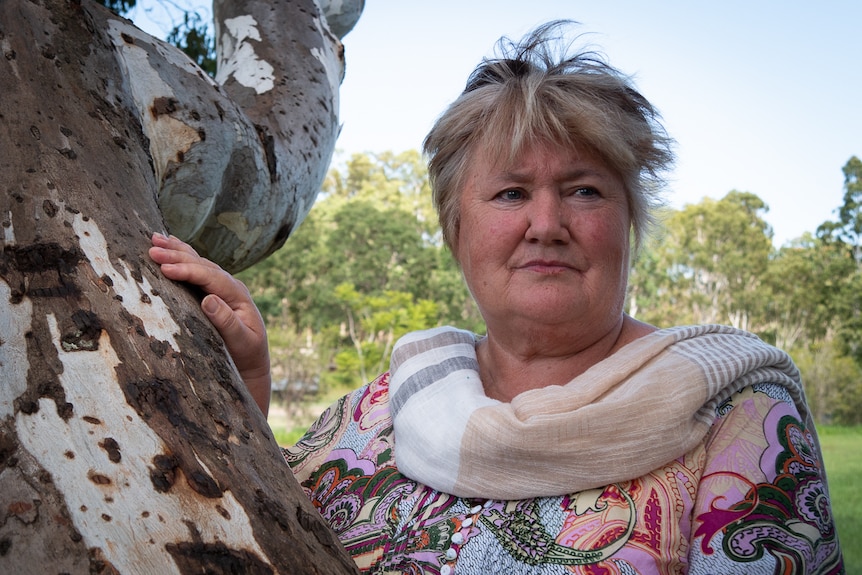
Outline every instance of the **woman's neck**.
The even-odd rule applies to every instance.
[[[580,341],[573,337],[554,333],[519,333],[507,338],[504,334],[499,334],[489,327],[488,336],[477,344],[477,354],[481,379],[487,396],[502,401],[507,402],[522,392],[552,385],[564,385],[630,342],[655,330],[653,326],[623,315],[619,322],[595,337]]]

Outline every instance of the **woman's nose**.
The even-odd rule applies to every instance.
[[[525,236],[527,240],[542,243],[566,243],[571,239],[565,220],[563,203],[557,194],[542,194],[536,196],[529,202],[528,213],[529,221]]]

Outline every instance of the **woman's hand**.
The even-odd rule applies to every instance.
[[[214,263],[198,255],[192,247],[175,237],[155,233],[152,237],[152,246],[149,250],[149,255],[161,268],[162,273],[171,280],[186,282],[198,286],[207,294],[201,302],[201,309],[221,335],[236,366],[251,395],[263,413],[267,416],[271,391],[270,365],[266,332],[264,322],[246,286]]]

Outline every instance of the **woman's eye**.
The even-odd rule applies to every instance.
[[[497,197],[500,199],[507,201],[516,201],[521,199],[525,196],[522,191],[518,189],[508,189],[499,193]]]
[[[574,190],[574,195],[580,197],[590,197],[598,195],[598,189],[591,187],[579,187]]]

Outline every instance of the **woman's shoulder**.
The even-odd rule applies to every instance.
[[[334,451],[349,448],[358,452],[362,451],[367,444],[378,442],[380,437],[391,435],[392,423],[389,405],[389,372],[386,372],[371,382],[341,397],[324,410],[315,422],[295,445],[282,450],[286,461],[300,480],[304,474],[308,474],[329,458]]]

